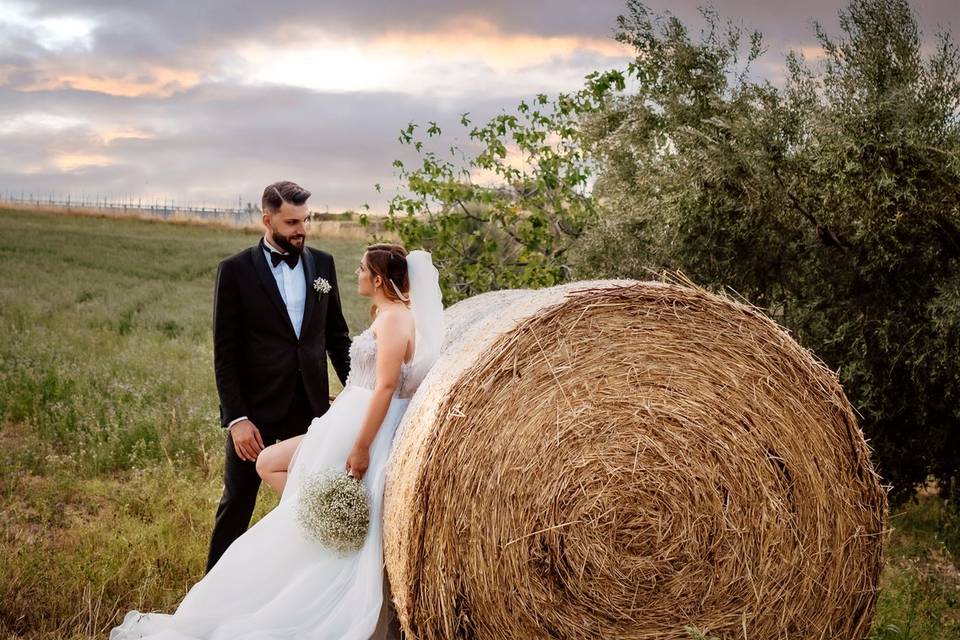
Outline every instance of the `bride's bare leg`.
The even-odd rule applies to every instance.
[[[258,456],[256,462],[256,469],[263,481],[276,491],[282,494],[293,459],[296,450],[304,436],[300,435],[266,447]]]

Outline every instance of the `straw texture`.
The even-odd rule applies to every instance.
[[[682,283],[606,281],[571,284],[544,290],[495,292],[468,299],[447,310],[446,349],[410,404],[394,444],[385,496],[384,553],[401,625],[409,638],[574,638],[687,639],[686,625],[720,638],[865,638],[876,602],[887,513],[886,496],[871,465],[869,450],[835,376],[757,309]]]

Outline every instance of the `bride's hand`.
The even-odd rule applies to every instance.
[[[368,468],[369,464],[369,449],[364,447],[354,446],[346,462],[346,471],[358,480],[362,479]]]

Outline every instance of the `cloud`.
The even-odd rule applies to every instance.
[[[201,77],[198,72],[186,69],[181,70],[152,66],[139,69],[134,72],[124,71],[88,73],[82,70],[71,70],[67,64],[58,68],[48,64],[45,68],[34,68],[29,80],[23,79],[18,82],[12,79],[7,83],[25,91],[34,91],[60,89],[71,89],[96,92],[114,96],[136,97],[143,96],[168,96],[200,84]]]
[[[590,33],[567,33],[548,19],[545,35],[510,24],[508,3],[493,3],[494,13],[483,17],[468,3],[433,3],[436,13],[419,6],[403,19],[391,19],[392,3],[357,5],[377,13],[370,21],[332,5],[300,22],[317,7],[250,7],[244,12],[225,2],[214,13],[207,3],[80,2],[46,2],[23,15],[50,21],[61,10],[89,21],[89,42],[47,48],[30,45],[21,28],[11,30],[0,48],[0,118],[17,124],[0,128],[0,146],[18,152],[0,160],[0,190],[85,191],[226,204],[255,199],[263,184],[286,177],[311,186],[314,207],[357,208],[366,201],[382,212],[387,198],[372,188],[380,182],[388,192],[395,183],[391,162],[409,152],[397,142],[398,131],[410,121],[458,122],[460,113],[470,110],[478,122],[537,93],[576,89],[587,72],[627,61],[624,47]],[[337,28],[340,20],[359,28]],[[14,41],[26,45],[14,52]]]
[[[74,46],[89,47],[94,23],[91,19],[76,15],[54,15],[36,16],[29,6],[12,2],[0,3],[0,22],[6,31],[18,31],[29,35],[30,40],[38,46],[50,50]]]
[[[217,3],[61,2],[53,1],[35,5],[17,4],[17,22],[0,32],[0,83],[26,91],[71,88],[123,96],[168,96],[206,82],[265,83],[307,87],[321,91],[434,91],[445,96],[501,86],[503,74],[551,63],[563,69],[563,61],[589,55],[595,59],[610,58],[603,67],[626,61],[630,51],[608,37],[583,32],[585,25],[568,24],[569,34],[558,29],[557,16],[569,17],[570,10],[557,11],[564,3],[542,3],[544,10],[535,21],[529,7],[516,12],[511,3],[493,2],[482,16],[470,3],[420,2],[411,8],[393,3],[283,3],[272,4],[224,2]],[[31,31],[39,25],[58,23],[84,25],[81,39],[64,39],[60,46],[41,47],[31,40]],[[607,25],[612,25],[618,3],[605,1],[594,5],[593,18],[607,9]],[[470,75],[470,83],[456,83],[461,71]],[[577,69],[577,79],[592,69]]]
[[[60,153],[52,156],[52,164],[59,170],[65,172],[69,172],[90,167],[96,167],[109,166],[113,164],[112,160],[108,156],[100,154],[84,153]]]
[[[154,36],[153,40],[195,42],[200,38],[217,41],[284,36],[291,38],[315,28],[346,37],[366,37],[389,31],[413,33],[443,31],[451,21],[481,19],[493,23],[502,31],[548,35],[584,35],[604,38],[610,35],[617,15],[623,11],[625,4],[620,0],[528,0],[524,2],[509,0],[491,0],[478,4],[472,0],[420,0],[414,3],[400,3],[387,0],[367,0],[347,3],[336,0],[277,0],[267,3],[244,0],[221,0],[217,2],[156,2],[152,0],[46,0],[25,5],[37,18],[58,18],[64,16],[91,18],[102,24],[142,24]]]
[[[326,94],[296,88],[214,85],[199,87],[177,95],[149,100],[102,96],[66,89],[37,92],[34,97],[58,108],[0,131],[0,145],[9,152],[0,158],[0,192],[72,192],[75,199],[79,192],[163,198],[220,205],[255,199],[264,185],[279,179],[294,179],[314,191],[311,206],[336,210],[358,207],[365,202],[383,211],[387,195],[378,195],[372,186],[379,181],[389,191],[395,181],[391,164],[394,158],[411,159],[409,151],[397,142],[398,132],[413,116],[424,115],[450,125],[459,120],[459,111],[439,106],[433,100],[392,93],[348,93]],[[470,105],[479,117],[489,117],[500,109],[500,102],[480,99]],[[9,104],[7,98],[16,92],[0,89],[0,104]]]
[[[315,59],[325,54],[335,59],[338,48],[355,48],[362,55],[396,51],[422,57],[428,49],[443,55],[466,52],[456,47],[457,42],[468,45],[472,60],[498,68],[536,63],[560,47],[584,48],[594,51],[616,49],[611,37],[616,14],[623,8],[619,0],[596,0],[590,3],[552,0],[520,3],[490,0],[481,6],[462,0],[421,0],[416,3],[373,1],[347,3],[328,1],[276,0],[270,3],[229,0],[214,2],[160,2],[140,0],[52,0],[12,3],[23,42],[44,24],[83,25],[81,39],[65,39],[58,47],[30,47],[30,54],[20,57],[19,71],[28,81],[22,85],[50,88],[68,72],[69,86],[110,89],[116,84],[123,95],[142,95],[150,85],[167,86],[172,75],[185,89],[193,86],[193,76],[218,79],[230,76],[234,66],[257,52],[282,54],[304,51]],[[0,32],[0,51],[15,50],[17,42],[4,43]],[[145,78],[131,83],[133,73]]]
[[[537,38],[488,32],[482,35],[463,35],[421,36],[409,41],[391,33],[367,44],[320,39],[302,47],[283,49],[258,46],[248,47],[238,54],[238,62],[223,79],[238,84],[266,84],[304,87],[324,92],[385,91],[435,97],[442,100],[465,100],[477,94],[511,96],[542,92],[570,91],[580,85],[584,76],[594,70],[626,65],[630,58],[628,49],[614,42],[573,38]]]
[[[314,208],[356,208],[365,202],[382,211],[395,179],[391,165],[394,158],[414,159],[397,141],[398,131],[410,121],[439,120],[452,134],[460,113],[469,110],[477,123],[533,95],[577,89],[589,71],[624,65],[631,53],[611,39],[621,0],[485,0],[419,0],[415,2],[304,0],[189,2],[158,2],[154,0],[46,0],[0,4],[0,192],[87,192],[225,205],[257,198],[264,185],[280,178],[296,179],[312,190]],[[836,33],[836,13],[843,1],[812,0],[802,3],[718,0],[719,14],[763,31],[770,52],[756,67],[768,79],[782,76],[783,53],[789,49],[805,50],[810,61],[817,51],[810,20],[815,17]],[[915,3],[929,37],[940,23],[960,24],[957,0],[926,0]],[[671,10],[696,29],[700,2],[653,1],[652,8]],[[374,183],[384,184],[386,196],[375,193]]]

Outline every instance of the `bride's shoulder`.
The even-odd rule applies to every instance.
[[[402,305],[390,305],[389,307],[385,307],[378,312],[370,328],[378,335],[381,331],[396,332],[402,332],[413,325],[413,316],[410,309]]]
[[[405,305],[397,303],[384,306],[377,311],[375,322],[378,320],[384,320],[394,322],[401,322],[407,319],[412,319],[412,312],[410,308]]]

